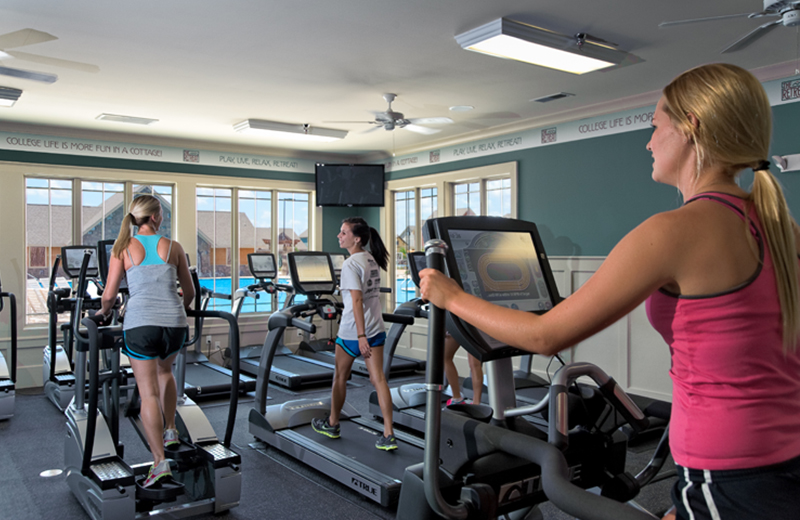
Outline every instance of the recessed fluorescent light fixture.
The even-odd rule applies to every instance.
[[[9,107],[13,106],[20,97],[23,91],[22,90],[8,87],[0,87],[0,106],[5,107]]]
[[[456,40],[464,49],[489,55],[521,61],[576,74],[582,74],[618,65],[631,56],[627,53],[616,49],[615,45],[582,33],[567,35],[504,18],[501,18],[456,36]]]
[[[532,102],[545,103],[568,97],[574,96],[574,94],[565,92],[558,92],[560,93],[553,94],[546,96],[541,97],[530,100]]]
[[[111,114],[103,113],[96,117],[97,120],[109,121],[116,122],[132,124],[145,125],[149,125],[153,123],[158,122],[158,119],[154,119],[130,116]]]
[[[271,135],[275,137],[286,139],[294,139],[312,141],[328,142],[342,139],[349,133],[346,131],[326,128],[314,127],[308,124],[294,124],[254,119],[249,119],[236,124],[233,128],[238,132],[249,134]]]

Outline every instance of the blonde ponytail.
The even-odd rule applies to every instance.
[[[120,231],[112,249],[112,256],[121,259],[123,252],[127,249],[134,232],[134,226],[140,226],[148,221],[150,217],[157,214],[161,209],[160,201],[155,197],[151,195],[144,194],[136,197],[131,203],[129,207],[129,212],[124,216],[121,224]]]
[[[796,352],[800,331],[800,290],[798,286],[799,273],[798,258],[794,229],[795,224],[789,212],[782,188],[769,169],[762,166],[754,169],[755,174],[751,197],[759,216],[773,263],[782,315],[784,352]]]

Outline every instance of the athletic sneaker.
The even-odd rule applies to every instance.
[[[446,402],[446,406],[450,407],[448,406],[463,404],[468,404],[468,402],[465,397],[464,399],[463,397],[459,400],[457,400],[451,397]]]
[[[340,425],[331,426],[326,417],[325,419],[313,418],[311,424],[314,431],[321,434],[331,438],[336,439],[340,437]]]
[[[141,487],[149,487],[156,483],[159,480],[167,476],[171,476],[171,467],[170,469],[169,461],[166,459],[160,462],[157,466],[151,466],[149,473],[147,477]]]
[[[392,434],[387,437],[381,436],[381,438],[376,442],[375,447],[381,450],[388,451],[394,450],[398,448],[395,438]]]
[[[163,436],[163,443],[165,448],[169,448],[176,445],[180,444],[179,434],[176,429],[165,429]]]

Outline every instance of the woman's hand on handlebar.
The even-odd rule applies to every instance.
[[[430,302],[437,307],[441,309],[447,309],[450,301],[460,293],[464,292],[455,281],[447,277],[441,272],[434,269],[425,269],[420,272],[420,286],[421,294],[423,299]]]

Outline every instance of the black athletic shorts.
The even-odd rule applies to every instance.
[[[677,518],[683,520],[702,520],[706,519],[739,520],[767,519],[772,520],[795,520],[800,518],[800,456],[785,462],[773,465],[749,469],[712,471],[683,468],[677,465],[678,479],[673,487],[671,495],[677,510]]]
[[[166,359],[178,352],[184,345],[188,336],[188,327],[175,327],[143,326],[124,331],[124,344],[123,352],[131,358],[141,360]]]

